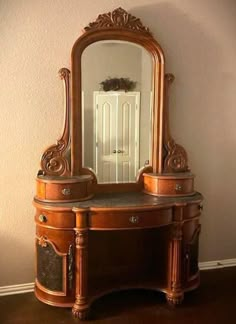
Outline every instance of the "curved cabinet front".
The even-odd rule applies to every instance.
[[[43,203],[35,200],[34,204],[36,208],[35,220],[36,224],[36,281],[35,292],[38,299],[48,304],[63,307],[72,307],[75,316],[83,317],[95,299],[109,292],[129,288],[143,288],[156,290],[164,292],[168,301],[172,304],[178,304],[182,302],[185,292],[196,288],[199,284],[198,255],[198,240],[200,229],[199,221],[202,208],[201,204],[202,196],[197,194],[187,198],[159,198],[141,193],[112,194],[108,202],[106,193],[86,202],[64,204],[60,203],[56,204]]]
[[[56,306],[67,307],[72,306],[74,301],[75,295],[74,261],[75,246],[74,245],[74,233],[73,229],[69,230],[54,229],[36,225],[36,269],[35,292],[38,299],[48,304]]]

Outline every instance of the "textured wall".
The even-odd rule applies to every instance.
[[[1,175],[0,188],[0,244],[1,248],[0,265],[0,286],[30,282],[33,281],[34,257],[34,209],[31,204],[35,189],[34,179],[39,166],[40,155],[45,147],[52,144],[60,136],[63,118],[63,97],[62,84],[56,74],[60,67],[70,67],[70,53],[73,44],[80,34],[83,27],[96,18],[98,13],[109,11],[121,6],[142,19],[143,23],[149,26],[166,53],[167,71],[175,73],[176,78],[171,95],[171,116],[172,132],[178,142],[185,146],[189,154],[190,165],[196,176],[196,188],[205,195],[205,208],[202,220],[203,227],[201,237],[201,261],[236,257],[235,220],[236,203],[235,194],[236,183],[235,168],[236,151],[235,104],[236,72],[235,68],[236,46],[235,38],[236,22],[236,2],[232,0],[136,0],[102,0],[98,1],[54,0],[0,0],[0,100],[1,109],[0,128],[1,157],[0,164]]]

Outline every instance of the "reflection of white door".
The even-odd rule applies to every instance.
[[[107,183],[118,182],[130,182],[135,181],[136,176],[139,165],[139,116],[140,96],[140,92],[94,92],[95,116],[95,133],[96,151],[95,158],[96,156],[95,168],[99,182]]]

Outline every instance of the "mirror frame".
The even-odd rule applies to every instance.
[[[137,183],[108,184],[97,184],[100,186],[117,186],[122,185],[121,188],[128,185],[131,188],[139,187],[141,180],[141,175],[145,172],[162,173],[163,149],[163,139],[164,79],[165,74],[164,69],[165,61],[163,52],[160,46],[154,38],[148,28],[144,26],[139,19],[129,14],[123,8],[119,8],[106,14],[99,15],[96,21],[91,23],[86,27],[83,35],[78,38],[73,47],[71,57],[72,67],[72,111],[71,134],[71,175],[75,176],[83,174],[92,174],[95,183],[97,183],[96,176],[92,170],[82,165],[82,96],[81,81],[82,79],[81,60],[83,52],[88,46],[96,42],[106,40],[117,40],[130,42],[139,45],[148,51],[152,59],[153,100],[152,138],[151,153],[151,161],[150,166],[141,168],[137,178]]]

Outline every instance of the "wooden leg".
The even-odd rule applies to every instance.
[[[184,293],[182,292],[177,293],[179,294],[175,293],[167,293],[166,296],[167,301],[169,305],[173,306],[177,306],[181,304],[184,298]]]
[[[81,320],[87,320],[89,317],[89,308],[83,309],[85,310],[80,309],[80,307],[77,303],[77,299],[72,309],[72,312],[75,318],[79,318]],[[79,306],[79,308],[76,307]]]
[[[72,312],[74,316],[82,320],[87,319],[88,315],[89,308],[87,286],[87,273],[88,251],[88,229],[77,229],[76,232],[76,269],[76,300],[74,306],[73,304]]]
[[[182,280],[181,276],[182,268],[182,263],[181,259],[182,255],[181,256],[182,250],[182,224],[177,222],[174,226],[173,231],[170,252],[170,256],[169,260],[170,264],[169,270],[170,268],[169,281],[169,290],[166,295],[166,298],[169,304],[175,306],[181,304],[184,298],[184,293],[182,287]]]

